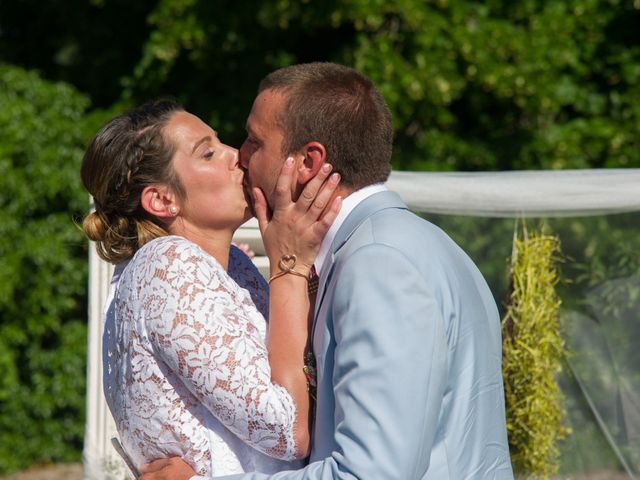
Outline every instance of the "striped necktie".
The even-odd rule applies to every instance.
[[[319,278],[316,272],[315,266],[314,264],[311,268],[309,275],[308,282],[308,293],[310,297],[315,296],[316,292],[317,294],[318,288]]]

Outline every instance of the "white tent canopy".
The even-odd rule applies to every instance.
[[[640,210],[640,169],[609,169],[601,170],[521,171],[499,172],[441,172],[437,173],[393,172],[388,183],[390,189],[398,192],[411,209],[416,211],[445,214],[496,217],[545,217],[599,215]]]
[[[526,217],[585,216],[640,211],[640,169],[611,169],[607,170],[586,170],[456,173],[393,172],[388,183],[390,189],[399,193],[410,208],[417,211],[443,214],[494,217]],[[112,268],[100,260],[92,247],[90,255],[89,320],[87,391],[87,418],[84,451],[84,477],[92,479],[123,478],[125,470],[110,444],[109,438],[117,435],[102,392],[102,309],[107,297]],[[268,267],[255,220],[241,227],[234,238],[237,243],[247,243],[256,253],[255,263],[264,270]]]

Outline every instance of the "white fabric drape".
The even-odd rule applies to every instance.
[[[393,172],[388,183],[389,189],[397,191],[412,210],[433,213],[493,217],[550,217],[600,215],[640,210],[640,169],[587,170],[476,172]]]

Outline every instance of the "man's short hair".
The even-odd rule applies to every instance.
[[[269,90],[285,94],[284,106],[278,115],[277,121],[284,134],[283,155],[299,150],[308,142],[317,141],[323,144],[327,151],[327,160],[341,176],[343,185],[356,189],[387,180],[391,170],[390,161],[392,151],[393,133],[391,114],[382,96],[371,80],[351,68],[339,64],[319,62],[289,66],[272,72],[260,83],[259,93]]]

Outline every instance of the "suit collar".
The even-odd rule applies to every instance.
[[[383,191],[370,196],[357,205],[351,213],[346,218],[336,234],[330,249],[330,255],[325,262],[323,267],[319,274],[319,289],[315,306],[314,325],[315,327],[315,317],[323,300],[327,285],[331,279],[334,267],[335,255],[363,222],[374,214],[385,209],[393,208],[408,209],[397,193],[389,191]]]
[[[408,209],[397,193],[389,191],[384,191],[375,194],[369,197],[359,204],[347,217],[336,234],[331,249],[331,253],[335,254],[344,244],[364,221],[376,212],[390,208],[395,208]]]
[[[361,203],[369,197],[377,193],[388,190],[385,184],[381,183],[366,186],[351,193],[344,197],[340,210],[321,243],[320,249],[314,263],[317,272],[321,272],[328,257],[330,257],[332,252],[331,247],[338,231],[351,212]]]

